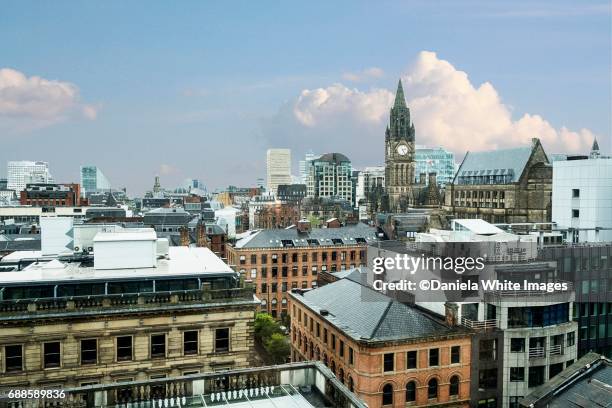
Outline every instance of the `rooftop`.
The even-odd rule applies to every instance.
[[[523,147],[479,152],[468,152],[463,160],[457,173],[456,177],[467,176],[478,176],[501,175],[510,177],[510,182],[517,182],[521,175],[531,155],[533,149],[532,145]]]
[[[520,401],[520,406],[537,408],[541,407],[554,408],[577,407],[612,407],[612,361],[596,353],[588,353],[549,381],[536,389]]]
[[[351,392],[321,362],[302,362],[266,367],[258,367],[210,373],[188,375],[180,377],[88,386],[66,390],[66,400],[62,400],[62,404],[67,404],[72,407],[91,407],[160,406],[187,407],[213,407],[211,406],[242,408],[300,408],[321,407],[366,408],[365,404]],[[154,390],[162,387],[167,390],[163,400],[152,395]],[[98,405],[97,401],[105,401],[104,405]],[[128,392],[118,393],[119,388]],[[232,384],[229,388],[224,384]]]
[[[35,262],[20,271],[0,272],[0,284],[25,284],[29,283],[101,280],[147,278],[180,277],[200,274],[213,275],[232,275],[236,273],[209,249],[204,247],[193,248],[189,247],[169,247],[168,258],[157,259],[157,266],[153,268],[119,269],[106,270],[102,269],[96,269],[92,266],[85,266],[80,262],[70,262],[55,260],[48,262]],[[32,259],[41,252],[31,251]],[[4,258],[2,262],[12,260],[8,256]]]
[[[420,310],[401,303],[369,287],[356,282],[350,279],[342,279],[313,290],[307,291],[302,294],[293,291],[290,296],[308,307],[349,336],[358,341],[384,341],[413,339],[434,336],[457,334],[457,329],[449,327]],[[327,314],[320,313],[327,310]]]
[[[376,229],[361,223],[353,225],[349,225],[337,228],[315,228],[307,232],[299,232],[296,228],[288,229],[275,229],[257,230],[237,241],[235,245],[236,249],[251,248],[271,248],[294,247],[324,246],[365,244],[375,242],[377,239]]]

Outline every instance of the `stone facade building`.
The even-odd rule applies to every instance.
[[[552,168],[539,140],[534,138],[531,146],[482,152],[468,152],[465,157],[452,183],[446,186],[444,209],[458,218],[479,218],[492,223],[508,223],[551,222]]]
[[[136,236],[140,233],[131,231],[126,233],[97,233],[94,257],[46,257],[35,262],[22,258],[18,263],[0,262],[4,270],[14,267],[13,271],[3,272],[0,281],[0,390],[51,387],[61,388],[175,377],[196,373],[248,367],[252,361],[254,311],[258,303],[251,287],[240,285],[237,275],[207,248],[171,247],[154,260],[155,267],[144,267],[143,261],[150,262],[145,253],[157,245],[155,240]],[[151,392],[163,397],[166,389],[158,388]],[[129,255],[121,250],[127,246]]]
[[[256,294],[261,301],[261,310],[269,312],[274,318],[288,313],[288,295],[291,289],[316,287],[318,273],[322,271],[336,271],[345,270],[366,264],[366,245],[377,241],[376,230],[363,224],[359,224],[336,228],[320,228],[311,230],[308,222],[300,222],[297,227],[289,229],[271,229],[255,231],[250,235],[239,240],[232,246],[228,246],[228,263],[255,284]]]
[[[397,89],[394,104],[390,112],[390,121],[385,133],[385,188],[388,204],[383,206],[394,212],[404,211],[410,206],[415,206],[423,204],[424,199],[422,191],[426,189],[424,176],[421,176],[422,183],[416,181],[415,138],[415,128],[411,120],[409,108],[407,107],[402,85],[400,79]]]
[[[471,353],[469,332],[460,328],[449,326],[432,315],[398,302],[349,278],[344,278],[314,290],[306,291],[295,290],[290,294],[292,361],[315,360],[322,361],[351,390],[372,408],[380,407],[431,406],[468,407],[470,395],[470,365]]]

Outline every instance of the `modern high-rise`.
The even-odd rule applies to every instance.
[[[301,180],[300,182],[303,184],[306,184],[308,175],[308,167],[310,162],[318,157],[320,157],[320,155],[316,154],[311,151],[309,151],[309,152],[305,154],[304,159],[299,161],[299,173]]]
[[[436,178],[439,185],[444,186],[447,184],[452,182],[455,172],[455,166],[454,153],[448,151],[441,147],[433,147],[417,146],[415,150],[416,174],[428,174],[434,172],[437,176]]]
[[[110,182],[108,180],[104,175],[98,167],[89,165],[91,166],[81,166],[80,170],[81,180],[81,187],[84,194],[105,191],[111,188]]]
[[[350,160],[344,155],[340,153],[329,153],[309,162],[307,185],[307,197],[330,197],[341,198],[354,204],[353,193],[353,187],[352,166]]]
[[[552,221],[556,223],[558,228],[564,230],[566,240],[570,242],[593,242],[612,241],[612,157],[600,156],[598,142],[594,141],[590,156],[578,156],[553,162],[552,205]]]
[[[25,189],[27,183],[53,183],[54,180],[49,171],[49,167],[47,162],[37,161],[9,161],[7,164],[7,189],[13,190],[17,193]]]
[[[280,184],[291,184],[291,153],[290,149],[267,149],[267,188],[270,193],[276,195],[278,186]]]

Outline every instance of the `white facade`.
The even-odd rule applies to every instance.
[[[283,184],[291,184],[292,180],[291,175],[291,153],[290,149],[268,149],[267,154],[267,190],[276,196],[278,185]]]
[[[7,164],[7,190],[13,190],[18,193],[25,189],[27,183],[53,183],[53,178],[49,172],[48,163],[39,161],[9,161]]]
[[[612,158],[605,158],[601,157],[579,160],[553,161],[552,210],[552,220],[561,229],[575,229],[566,233],[566,240],[572,242],[593,242],[612,241]],[[604,228],[597,232],[595,228]]]
[[[128,229],[120,231],[110,232],[98,232],[94,238],[94,269],[99,270],[153,268],[157,265],[157,237],[155,231],[151,228],[143,228],[141,229]]]

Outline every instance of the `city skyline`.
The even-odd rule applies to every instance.
[[[528,144],[531,137],[540,137],[547,153],[587,153],[595,135],[603,152],[610,152],[610,5],[606,2],[544,2],[535,7],[529,4],[471,2],[465,10],[445,1],[434,7],[423,2],[391,3],[373,7],[358,3],[321,4],[313,10],[299,10],[281,5],[274,8],[243,3],[231,14],[212,4],[196,4],[183,10],[152,4],[143,15],[137,14],[141,4],[121,5],[117,3],[77,5],[65,3],[30,6],[9,2],[0,32],[13,46],[7,47],[0,68],[0,135],[4,148],[0,153],[0,163],[19,159],[48,161],[58,182],[79,181],[79,166],[90,162],[100,167],[111,180],[119,180],[136,196],[149,189],[158,173],[164,186],[174,187],[187,177],[200,178],[210,189],[231,185],[250,185],[265,174],[265,151],[269,148],[291,148],[294,159],[292,174],[297,174],[297,161],[309,150],[345,153],[358,168],[383,164],[384,131],[397,80],[401,76],[416,129],[416,144],[451,149],[459,162],[466,151]],[[62,28],[56,21],[67,13],[80,17]],[[371,24],[366,33],[358,32],[361,24]],[[41,49],[39,54],[22,52],[29,48]],[[271,34],[287,31],[286,39]],[[132,24],[137,15],[142,24]]]

